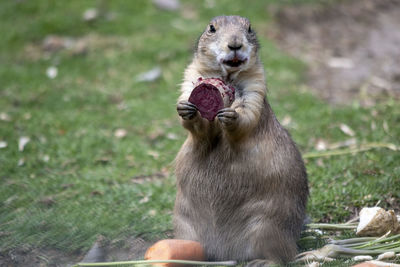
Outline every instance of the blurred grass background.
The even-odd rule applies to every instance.
[[[330,106],[312,95],[305,85],[306,64],[281,52],[266,34],[272,20],[268,9],[273,5],[281,5],[280,1],[182,1],[179,11],[167,11],[159,9],[150,1],[0,1],[0,113],[0,141],[7,146],[0,149],[0,253],[16,248],[50,247],[70,252],[88,249],[100,233],[110,240],[123,240],[131,236],[139,236],[150,241],[170,235],[172,227],[171,220],[175,192],[173,160],[186,135],[179,123],[175,107],[184,68],[191,60],[196,39],[213,16],[224,14],[238,14],[250,18],[261,42],[261,57],[267,72],[270,102],[279,119],[290,118],[287,127],[303,153],[314,151],[316,142],[321,139],[334,143],[350,138],[338,128],[341,122],[353,128],[358,143],[383,142],[399,144],[399,129],[400,107],[398,101],[389,98],[370,108],[363,108],[356,104],[349,106]],[[313,221],[344,222],[361,207],[378,203],[381,207],[398,209],[400,193],[400,154],[384,148],[362,153],[306,160],[312,194],[307,209]],[[68,39],[73,48],[45,49],[44,43],[50,36]],[[150,82],[137,82],[137,75],[156,67],[161,68],[161,78]],[[94,21],[85,21],[81,16],[89,7],[102,11]],[[30,141],[21,152],[17,145],[21,137],[29,137]],[[47,72],[51,67],[57,70],[57,76],[51,79]],[[311,1],[290,1],[285,4],[315,2]]]

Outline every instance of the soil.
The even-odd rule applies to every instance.
[[[103,239],[96,241],[89,251],[73,253],[67,253],[63,251],[49,248],[35,249],[29,249],[19,248],[4,252],[0,252],[0,266],[8,267],[23,266],[41,267],[44,266],[70,267],[79,262],[103,262],[120,261],[139,260],[143,259],[145,252],[155,241],[152,242],[146,241],[140,238],[129,238],[120,244],[111,244]]]
[[[373,106],[377,101],[386,100],[390,97],[400,98],[400,0],[394,0],[349,0],[329,5],[312,5],[288,6],[271,9],[276,23],[270,27],[268,35],[278,43],[282,49],[304,61],[308,67],[308,84],[311,90],[331,104],[349,104],[356,101],[365,106]]]

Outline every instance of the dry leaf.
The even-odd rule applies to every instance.
[[[158,159],[160,155],[159,152],[151,150],[146,153],[151,156],[155,159]]]
[[[140,200],[139,203],[139,204],[143,204],[149,202],[150,198],[147,196],[146,196]]]
[[[384,120],[382,125],[385,132],[389,132],[389,128],[388,124],[386,120]]]
[[[23,151],[26,145],[26,144],[30,142],[30,138],[28,137],[22,136],[24,137],[20,137],[19,139],[18,146],[19,151]]]
[[[127,155],[125,158],[126,161],[128,161],[127,165],[130,167],[135,167],[136,165],[135,158],[131,155]]]
[[[143,183],[152,181],[156,179],[159,179],[167,177],[169,175],[169,171],[163,168],[161,171],[162,172],[158,172],[146,175],[138,175],[131,178],[131,181],[134,183],[139,184],[143,184]]]
[[[18,161],[18,165],[17,163],[18,166],[23,166],[25,162],[25,159],[24,158],[20,158]]]
[[[197,8],[194,7],[190,5],[184,5],[182,9],[181,10],[180,15],[185,19],[192,21],[196,21],[198,19],[198,15]]]
[[[79,41],[74,41],[72,46],[70,48],[72,54],[75,55],[82,55],[88,52],[88,43],[86,41],[82,40],[77,40]]]
[[[205,0],[204,3],[204,7],[208,9],[210,9],[214,8],[216,3],[215,0]]]
[[[25,113],[23,116],[24,119],[26,120],[30,120],[32,116],[30,113]]]
[[[46,137],[42,136],[41,137],[40,135],[39,140],[42,144],[46,144],[47,142],[47,141]]]
[[[376,130],[376,124],[373,120],[371,123],[371,130],[374,130],[372,131]]]
[[[43,159],[44,162],[49,162],[50,158],[50,156],[48,155],[44,155],[42,159]]]
[[[124,110],[128,109],[128,107],[126,103],[124,102],[119,103],[117,105],[117,109],[120,110]]]
[[[72,55],[78,55],[86,53],[88,49],[88,43],[87,39],[82,38],[80,39],[75,39],[68,37],[63,37],[52,35],[48,35],[44,40],[42,44],[42,49],[45,51],[52,53],[65,49],[66,49],[70,50]]]
[[[42,45],[42,49],[49,52],[55,52],[68,47],[72,44],[73,40],[70,38],[65,38],[57,36],[52,35],[48,35],[43,41]]]
[[[98,190],[95,190],[91,192],[92,197],[93,196],[97,196],[105,194],[104,193]]]
[[[351,138],[344,141],[337,142],[329,145],[328,148],[329,149],[337,149],[339,148],[353,146],[357,144],[357,139],[353,138]]]
[[[371,84],[379,88],[381,88],[389,90],[391,89],[391,82],[384,79],[376,76],[372,76],[371,81],[370,79]]]
[[[6,113],[2,112],[1,114],[0,112],[0,120],[5,121],[11,121],[11,120],[10,116]]]
[[[62,184],[61,187],[62,189],[66,189],[71,188],[75,186],[75,184],[71,183],[67,184]]]
[[[151,216],[155,216],[157,213],[155,209],[151,209],[153,210],[149,210],[148,214]]]
[[[328,145],[327,142],[321,139],[318,139],[315,145],[315,149],[318,151],[322,151],[327,149]]]
[[[125,137],[127,135],[127,131],[124,129],[120,128],[120,129],[115,130],[114,135],[115,137],[120,139]]]
[[[58,134],[61,135],[65,135],[66,131],[65,129],[58,129]],[[80,134],[80,132],[77,133]]]
[[[164,135],[164,129],[160,128],[162,127],[158,127],[154,129],[148,134],[150,140],[153,141],[159,138]]]
[[[0,150],[2,148],[6,148],[8,146],[7,142],[3,141],[0,141]]]
[[[341,131],[346,134],[350,136],[354,136],[355,134],[353,130],[347,125],[342,123],[341,125],[340,123],[340,127],[339,125]]]
[[[354,68],[354,63],[351,58],[337,57],[333,57],[328,60],[327,65],[332,68],[336,68],[349,69]]]
[[[160,77],[162,73],[161,68],[157,66],[157,67],[154,68],[146,72],[142,73],[138,75],[137,74],[136,81],[139,82],[152,82],[156,80]]]
[[[95,161],[96,163],[107,164],[110,160],[110,158],[108,157],[99,157],[101,158],[97,158]]]
[[[88,22],[96,20],[98,18],[99,14],[98,10],[95,8],[90,8],[86,10],[85,11],[83,14],[83,20]]]
[[[174,133],[168,133],[167,136],[168,139],[173,140],[178,140],[178,136]]]
[[[170,175],[170,171],[168,167],[163,167],[161,170],[162,175],[165,177],[169,176]]]
[[[179,9],[180,7],[180,1],[176,0],[153,0],[153,4],[158,8],[162,9],[163,10],[171,11],[175,11]]]
[[[6,205],[7,206],[11,204],[16,200],[18,199],[18,196],[16,195],[12,195],[12,196],[8,198],[3,202],[5,206]]]
[[[284,126],[287,126],[291,123],[292,119],[289,115],[285,115],[283,119],[282,120],[281,124]]]
[[[319,158],[318,158],[316,162],[316,165],[319,167],[324,167],[324,164],[323,159]]]
[[[58,71],[57,67],[53,66],[52,66],[48,68],[47,67],[46,73],[47,77],[51,79],[57,78],[55,77],[58,75]]]
[[[46,197],[40,200],[39,203],[49,207],[55,204],[56,202],[53,197],[49,196],[51,197]]]

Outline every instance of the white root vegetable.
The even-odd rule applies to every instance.
[[[394,258],[396,257],[396,254],[392,251],[388,251],[390,252],[381,253],[383,254],[378,255],[377,260],[384,260]]]
[[[328,239],[328,244],[321,248],[316,250],[304,252],[297,255],[296,260],[308,263],[316,261],[322,262],[334,260],[339,257],[351,258],[354,261],[372,263],[381,266],[400,267],[400,264],[395,264],[382,261],[383,260],[391,260],[395,258],[400,258],[400,216],[396,216],[393,210],[386,211],[378,207],[372,208],[363,208],[360,213],[358,226],[353,221],[342,224],[309,224],[307,225],[311,230],[320,229],[331,231],[358,229],[356,234],[363,236],[348,239],[338,240]],[[376,257],[376,261],[372,259]]]
[[[372,260],[373,258],[372,256],[368,255],[359,255],[354,257],[353,256],[352,260],[357,261],[365,261]]]
[[[296,261],[303,261],[307,262],[312,261],[331,261],[335,260],[333,258],[337,257],[339,255],[343,248],[341,246],[330,244],[329,244],[317,250],[308,251],[301,253],[296,256]]]
[[[385,211],[384,209],[377,207],[371,208],[363,208],[360,212],[360,221],[358,225],[356,234],[359,236],[380,236],[388,232],[395,233],[400,229],[399,223],[395,214],[393,210]]]
[[[354,261],[371,260],[372,256],[385,255],[385,257],[395,257],[396,253],[400,252],[400,234],[388,237],[384,236],[378,238],[370,237],[364,237],[341,240],[331,240],[330,243],[319,249],[311,251],[307,251],[299,254],[296,257],[296,261],[310,262],[311,261],[330,261],[338,257],[351,257]],[[386,258],[377,258],[380,259],[388,259]],[[391,252],[390,254],[386,254],[387,252]],[[366,256],[368,257],[361,257]]]

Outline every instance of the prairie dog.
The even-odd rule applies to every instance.
[[[211,21],[199,39],[192,63],[186,68],[177,107],[182,124],[188,131],[188,136],[176,158],[177,193],[174,211],[174,225],[176,238],[198,241],[203,244],[208,260],[233,260],[244,261],[257,260],[255,265],[267,265],[271,263],[285,263],[293,259],[297,251],[296,243],[302,227],[308,195],[308,187],[306,170],[301,156],[289,134],[278,122],[267,100],[264,70],[258,56],[259,47],[256,35],[251,27],[248,19],[237,16],[218,16]],[[208,78],[219,78],[236,88],[236,97],[231,107],[221,109],[214,121],[209,121],[201,117],[195,105],[187,101],[195,83],[199,77]]]

